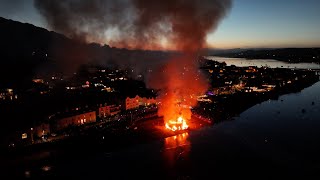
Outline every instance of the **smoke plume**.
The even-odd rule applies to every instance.
[[[231,5],[230,0],[203,0],[199,1],[195,0],[101,0],[67,0],[63,1],[43,0],[34,0],[35,6],[47,21],[49,27],[70,37],[92,42],[106,43],[112,46],[119,47],[149,49],[169,48],[179,50],[195,50],[201,48],[204,44],[207,33],[214,29],[220,20],[226,13]]]
[[[225,15],[231,7],[231,0],[93,0],[89,1],[85,0],[67,0],[63,1],[43,0],[35,0],[35,5],[39,11],[45,18],[51,28],[72,37],[86,41],[92,41],[111,44],[111,46],[144,49],[170,49],[182,51],[183,55],[172,59],[158,69],[149,80],[149,86],[162,90],[159,96],[160,105],[159,114],[164,116],[165,120],[175,119],[181,114],[185,119],[190,119],[191,115],[191,111],[188,107],[196,105],[196,96],[205,92],[207,88],[207,83],[198,70],[197,57],[199,50],[205,46],[207,34],[215,29],[220,21]]]

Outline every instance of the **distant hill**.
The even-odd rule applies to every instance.
[[[10,87],[21,86],[33,76],[38,74],[41,75],[47,75],[53,72],[73,73],[80,65],[89,63],[110,66],[116,66],[131,67],[139,69],[142,69],[159,62],[159,60],[167,59],[170,53],[159,51],[155,51],[133,50],[114,48],[107,45],[102,45],[93,43],[89,44],[71,39],[61,34],[54,32],[29,24],[6,19],[0,17],[0,56],[1,60],[0,73],[0,87]]]
[[[224,50],[212,51],[211,55],[225,57],[237,58],[256,59],[274,59],[287,62],[294,63],[307,62],[311,62],[320,63],[320,48],[282,48],[280,49],[246,49]]]
[[[208,48],[210,49],[205,49],[205,52],[210,55],[220,54],[231,53],[238,53],[244,51],[245,49],[238,48],[230,49],[224,49],[212,48]]]

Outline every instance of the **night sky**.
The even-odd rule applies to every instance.
[[[320,23],[319,19],[320,15],[320,1],[316,0],[234,0],[231,11],[223,21],[216,31],[211,33],[207,38],[207,42],[211,46],[219,48],[256,47],[320,47]],[[0,16],[6,18],[29,23],[49,29],[45,21],[33,6],[33,1],[15,0],[0,0]]]

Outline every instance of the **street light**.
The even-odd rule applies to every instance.
[[[33,136],[33,128],[31,126],[31,137],[32,145],[34,143]]]

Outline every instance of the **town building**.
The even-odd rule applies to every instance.
[[[18,142],[28,144],[33,143],[37,143],[41,141],[46,139],[49,134],[51,133],[50,124],[48,123],[42,123],[40,124],[35,126],[18,132],[18,133],[13,135],[12,137],[15,142]],[[18,134],[18,138],[17,136]]]
[[[101,118],[106,117],[110,115],[110,106],[103,106],[101,103],[100,106],[97,111],[97,116]]]
[[[139,100],[139,105],[142,106],[147,106],[156,104],[156,99],[154,98],[140,97]]]
[[[138,106],[148,106],[154,104],[156,104],[156,99],[154,98],[141,97],[137,95],[136,96],[132,98],[130,97],[126,97],[125,101],[124,102],[124,108],[125,110],[136,109],[140,107]]]
[[[107,105],[103,106],[102,103],[98,109],[97,113],[98,117],[102,118],[110,116],[113,116],[119,113],[120,113],[121,109],[120,107],[122,106],[112,105]]]
[[[0,89],[0,100],[14,100],[18,98],[17,94],[14,93],[13,89],[8,88],[6,89]]]
[[[85,124],[90,123],[96,122],[96,111],[91,111],[87,112],[79,113],[69,116],[57,120],[55,126],[56,130],[61,130],[68,127],[69,126],[77,126]]]
[[[33,130],[34,135],[36,135],[38,137],[42,137],[50,134],[51,133],[50,124],[48,123],[43,123],[39,124],[40,125],[34,127]]]
[[[139,102],[140,98],[137,94],[136,96],[132,98],[130,97],[126,97],[125,101],[124,102],[124,110],[126,110],[137,109],[139,106]]]

